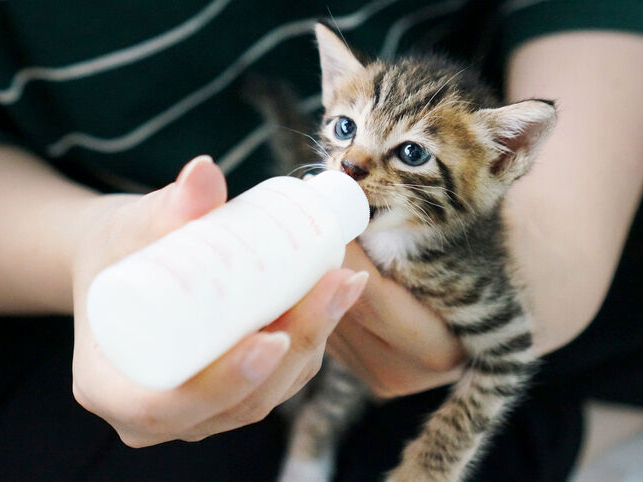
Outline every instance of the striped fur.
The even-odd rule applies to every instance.
[[[406,446],[400,463],[387,477],[391,482],[462,481],[509,409],[518,401],[537,363],[532,351],[530,319],[521,284],[517,282],[505,242],[500,212],[503,195],[515,180],[528,172],[535,154],[555,123],[555,109],[550,102],[533,100],[502,107],[472,72],[441,57],[402,59],[390,65],[380,61],[362,64],[333,32],[319,24],[317,31],[322,68],[324,115],[320,136],[329,169],[342,169],[342,160],[369,173],[359,181],[374,211],[371,223],[359,241],[382,273],[407,287],[418,299],[439,313],[463,343],[467,356],[464,374],[442,406],[427,420],[416,439]],[[296,421],[290,450],[281,481],[329,480],[332,474],[332,454],[340,433],[361,408],[365,388],[334,364],[321,380],[320,388]],[[397,154],[397,147],[411,141],[433,154],[429,162],[419,166],[406,165]],[[339,117],[350,117],[357,126],[355,137],[340,141],[333,131]]]

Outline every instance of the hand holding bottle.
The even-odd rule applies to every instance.
[[[195,440],[261,420],[279,403],[293,394],[315,374],[319,366],[327,338],[341,317],[362,293],[368,275],[345,269],[331,271],[293,308],[259,333],[248,336],[207,368],[177,388],[162,393],[141,388],[121,375],[104,356],[93,337],[86,317],[86,294],[91,281],[100,270],[152,242],[189,221],[199,217],[224,203],[226,196],[225,182],[220,171],[208,158],[200,157],[186,166],[175,183],[146,196],[103,196],[92,204],[92,224],[88,227],[74,263],[75,342],[73,368],[75,397],[84,407],[108,421],[129,446],[146,446],[174,439]]]

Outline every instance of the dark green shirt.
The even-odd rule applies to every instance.
[[[258,115],[242,98],[239,87],[248,72],[290,80],[313,108],[320,88],[318,60],[312,34],[314,19],[331,15],[349,42],[371,55],[391,56],[410,47],[446,49],[481,65],[500,58],[519,43],[540,34],[576,28],[642,29],[643,9],[638,1],[560,1],[520,2],[396,0],[302,2],[235,0],[187,0],[175,1],[141,0],[133,2],[58,0],[0,0],[0,140],[21,143],[72,176],[91,184],[117,189],[156,188],[171,181],[185,162],[199,153],[211,153],[229,177],[233,194],[267,176],[269,159],[263,144],[269,134]]]
[[[503,2],[488,0],[262,1],[240,0],[88,0],[0,0],[0,141],[21,144],[71,176],[106,189],[135,189],[139,186],[157,187],[172,181],[183,164],[196,154],[211,153],[225,170],[234,194],[269,174],[264,121],[241,99],[239,87],[246,72],[288,79],[313,107],[319,90],[319,67],[311,29],[314,19],[332,14],[349,43],[371,55],[390,55],[412,47],[446,50],[482,67],[490,79],[500,78],[504,59],[518,44],[542,34],[577,29],[643,30],[643,4],[637,0],[514,0]],[[138,481],[211,480],[226,482],[274,480],[285,441],[284,429],[275,416],[255,425],[210,438],[198,444],[169,443],[143,450],[127,449],[107,425],[78,406],[71,396],[72,321],[20,319],[2,319],[3,334],[0,338],[0,432],[4,441],[0,459],[0,480],[134,480]],[[548,357],[525,407],[515,411],[481,468],[476,481],[566,481],[580,436],[580,398],[588,396],[617,397],[622,402],[643,403],[640,307],[642,216],[640,210],[610,293],[596,321],[570,345]],[[384,471],[394,466],[405,440],[413,437],[428,408],[435,405],[442,394],[432,391],[369,409],[364,418],[347,436],[338,465],[338,479],[359,482],[378,480]]]

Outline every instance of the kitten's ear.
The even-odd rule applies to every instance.
[[[482,109],[475,114],[482,121],[491,137],[495,149],[498,153],[490,165],[490,173],[504,181],[510,183],[528,172],[536,155],[553,129],[556,121],[556,110],[553,102],[545,100],[539,100],[533,99],[520,102],[499,108],[487,109]]]
[[[333,92],[342,79],[352,74],[363,71],[364,67],[354,55],[345,43],[329,28],[321,23],[316,23],[315,30],[319,50],[322,75],[322,102],[327,108],[333,96]]]

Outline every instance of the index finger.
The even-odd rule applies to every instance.
[[[262,400],[263,404],[274,406],[298,375],[307,357],[325,344],[327,338],[343,313],[335,313],[333,309],[337,294],[347,283],[348,298],[341,297],[341,309],[347,309],[363,287],[366,280],[363,275],[357,276],[357,286],[353,281],[355,276],[350,270],[336,270],[325,275],[309,293],[298,304],[261,332],[248,337],[235,347],[200,373],[178,388],[167,394],[172,397],[165,412],[166,416],[186,422],[188,418],[192,426],[229,410],[250,396]],[[287,346],[274,342],[284,338],[288,340]],[[212,427],[212,433],[224,430],[222,426]]]
[[[296,391],[314,374],[306,370],[308,362],[315,357],[321,357],[328,337],[343,314],[361,293],[368,277],[365,273],[354,273],[349,270],[341,269],[328,272],[301,301],[264,330],[268,332],[282,330],[290,334],[292,341],[291,348],[281,362],[277,370],[260,386],[238,405],[221,417],[216,417],[198,427],[198,431],[201,435],[222,432],[236,428],[242,424],[257,420],[268,413],[289,395]]]
[[[268,378],[281,362],[290,345],[290,337],[282,332],[270,333],[256,333],[247,337],[201,372],[177,388],[163,392],[157,392],[137,386],[123,377],[113,377],[108,398],[104,396],[98,414],[116,428],[121,436],[126,433],[128,445],[143,446],[170,440],[215,414],[224,412],[245,398]]]

